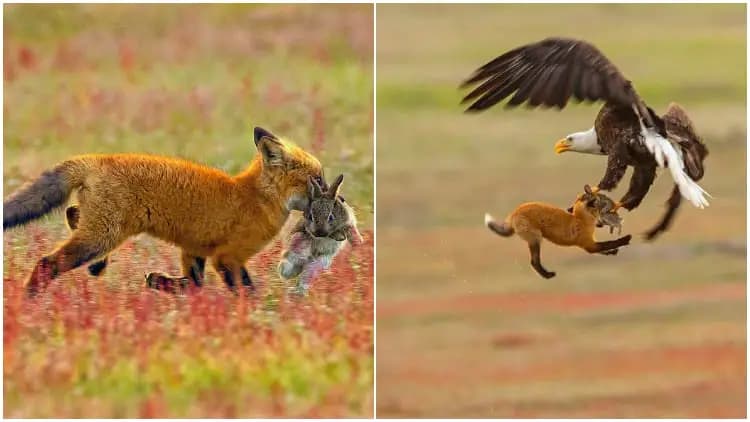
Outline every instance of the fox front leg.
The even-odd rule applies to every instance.
[[[252,292],[255,292],[255,287],[249,274],[242,264],[231,261],[226,261],[219,259],[215,259],[213,265],[224,281],[227,288],[237,294],[236,284],[239,282],[247,289]]]
[[[204,279],[206,257],[196,256],[184,251],[183,250],[181,258],[182,271],[184,277],[189,277],[196,287],[201,287]]]
[[[631,235],[627,235],[622,237],[615,240],[602,242],[594,242],[593,238],[590,244],[584,246],[583,249],[590,253],[602,253],[607,251],[614,250],[620,247],[628,245],[632,237]]]
[[[190,277],[175,277],[159,272],[151,272],[145,275],[146,284],[149,288],[175,294],[182,291],[187,288],[191,281]]]

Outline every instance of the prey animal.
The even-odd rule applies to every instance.
[[[611,235],[614,231],[614,229],[618,229],[618,236],[621,232],[622,226],[622,220],[617,211],[622,207],[608,196],[602,193],[595,187],[590,189],[596,198],[594,205],[598,212],[596,227],[600,227],[609,226],[609,231]],[[567,212],[572,214],[574,207],[572,206],[567,209]]]
[[[321,271],[329,269],[334,258],[343,247],[346,241],[355,246],[362,243],[362,237],[357,228],[357,223],[354,211],[339,193],[344,176],[340,174],[327,190],[322,187],[313,177],[308,180],[308,193],[310,200],[309,205],[303,216],[293,228],[286,239],[286,244],[278,268],[279,275],[285,279],[299,277],[298,290],[302,292],[307,290],[310,283]]]

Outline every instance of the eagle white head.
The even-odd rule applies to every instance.
[[[573,133],[558,141],[555,145],[555,152],[559,154],[568,151],[599,155],[606,155],[597,141],[597,136],[594,127],[586,131]]]

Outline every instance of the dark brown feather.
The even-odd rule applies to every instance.
[[[545,98],[539,98],[542,104],[550,107],[555,106],[561,109],[565,106],[570,95],[567,89],[568,85],[568,79],[570,72],[570,68],[558,66],[551,71],[545,88],[548,93],[545,103]]]
[[[578,101],[586,100],[593,101],[601,100],[622,105],[630,105],[639,100],[630,83],[618,69],[594,46],[584,41],[561,38],[549,38],[542,41],[522,46],[505,53],[476,70],[461,86],[466,87],[482,82],[462,102],[475,101],[468,107],[467,111],[483,110],[513,95],[507,105],[513,107],[527,102],[532,107],[542,105],[563,108],[572,95]]]
[[[551,91],[555,88],[554,83],[548,85],[551,78],[559,69],[559,67],[554,67],[545,70],[538,78],[529,96],[529,100],[528,105],[531,107],[535,107],[543,104],[545,98],[553,98]]]

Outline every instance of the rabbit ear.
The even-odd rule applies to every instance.
[[[321,188],[317,182],[312,176],[308,176],[308,192],[310,199],[313,199],[321,196],[322,192]]]
[[[330,186],[327,192],[328,197],[332,199],[334,199],[338,196],[338,192],[339,190],[344,177],[341,173],[334,181]]]

